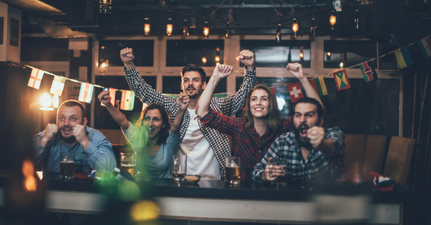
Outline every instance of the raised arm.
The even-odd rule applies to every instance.
[[[116,107],[111,104],[111,98],[108,91],[103,91],[98,95],[98,99],[106,106],[106,108],[112,117],[116,122],[123,130],[127,130],[129,127],[129,122],[124,114],[119,111]]]
[[[147,83],[145,81],[141,75],[135,67],[133,61],[134,57],[132,48],[125,48],[120,51],[120,57],[124,64],[124,68],[125,76],[131,90],[134,91],[136,97],[140,98],[142,102],[148,104],[153,103],[157,103],[164,106],[164,107],[170,115],[175,114],[177,108],[175,107],[176,103],[176,99],[171,97],[164,96],[164,95],[153,88]]]
[[[201,118],[207,114],[211,100],[213,94],[216,87],[220,80],[227,76],[231,74],[233,67],[228,65],[217,65],[215,68],[213,73],[208,83],[201,96],[200,97],[196,110],[196,114]]]
[[[307,97],[313,98],[319,101],[323,108],[324,107],[319,95],[318,94],[312,86],[307,78],[307,77],[304,76],[302,65],[298,63],[288,63],[288,65],[286,67],[287,71],[294,76],[299,79],[300,82],[306,93]]]
[[[177,99],[177,104],[179,105],[179,109],[174,121],[171,127],[171,132],[177,133],[180,129],[181,125],[183,121],[184,113],[188,106],[189,98],[189,96],[184,94],[182,91],[179,95],[179,96]]]
[[[231,116],[235,116],[236,113],[241,110],[245,104],[247,95],[257,83],[255,67],[255,60],[254,53],[249,50],[242,50],[239,54],[238,58],[245,66],[245,72],[244,79],[242,83],[237,92],[230,96],[225,98],[216,98],[215,100],[218,104],[219,108],[212,108],[215,110],[225,115]],[[211,105],[212,107],[215,105]]]

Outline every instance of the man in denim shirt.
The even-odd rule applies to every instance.
[[[78,101],[72,100],[67,100],[59,106],[57,114],[57,123],[47,125],[45,130],[36,135],[33,140],[33,144],[36,157],[36,164],[39,165],[43,164],[45,171],[59,173],[60,161],[60,152],[74,152],[75,156],[74,160],[82,163],[82,172],[86,172],[90,169],[113,171],[116,163],[111,144],[101,132],[86,126],[87,119],[84,115],[84,108]]]

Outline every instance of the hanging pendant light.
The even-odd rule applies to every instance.
[[[336,18],[335,13],[336,12],[332,11],[329,22],[330,22],[331,28],[331,30],[334,30],[334,26],[336,23]]]
[[[205,21],[204,23],[203,36],[204,38],[208,38],[209,34],[209,28],[208,21]]]
[[[226,31],[225,38],[228,39],[231,37],[231,29],[230,24],[231,23],[227,22],[227,26]]]
[[[317,27],[316,20],[313,16],[310,28],[310,34],[315,37],[316,37],[316,31]]]
[[[166,32],[167,36],[171,36],[173,32],[173,30],[172,19],[170,18],[168,18],[168,22],[166,28]]]
[[[145,35],[149,35],[150,33],[150,24],[149,19],[148,17],[143,20],[145,21],[144,28],[144,33]]]
[[[280,42],[282,39],[282,31],[281,27],[282,29],[282,24],[280,24],[282,23],[278,24],[277,29],[275,34],[275,38],[277,42]]]
[[[355,11],[355,20],[354,18],[355,25],[355,29],[358,30],[359,30],[359,18],[360,16],[359,11],[357,8]]]
[[[296,17],[294,19],[293,17],[292,29],[294,36],[294,38],[297,38],[297,34],[299,27]]]
[[[189,36],[188,21],[187,19],[184,19],[183,32],[183,37]]]

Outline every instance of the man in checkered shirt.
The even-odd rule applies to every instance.
[[[302,98],[296,104],[294,110],[294,130],[290,132],[282,134],[275,140],[262,160],[254,168],[252,175],[254,181],[273,181],[282,176],[286,176],[288,184],[302,186],[319,182],[323,182],[331,180],[331,174],[336,178],[342,177],[344,173],[344,133],[338,128],[331,128],[326,130],[322,127],[323,121],[323,109],[321,105],[317,100],[310,98]],[[272,159],[279,158],[285,162],[285,169],[280,166],[272,165]]]
[[[185,112],[183,123],[180,129],[180,135],[181,141],[179,154],[187,154],[187,174],[200,174],[203,179],[219,179],[224,176],[224,161],[226,157],[231,155],[230,143],[227,135],[221,133],[217,130],[202,126],[195,113],[196,106],[202,93],[206,86],[206,75],[203,69],[193,64],[189,64],[182,68],[181,77],[181,86],[184,93],[190,97],[188,108]],[[132,48],[125,48],[120,51],[120,57],[124,64],[125,75],[130,87],[141,100],[143,103],[157,103],[163,105],[169,114],[172,122],[176,116],[179,108],[176,102],[176,98],[165,96],[155,90],[148,84],[144,80],[133,64],[134,55]],[[248,50],[242,50],[239,55],[239,59],[245,66],[246,71],[244,80],[237,93],[225,98],[212,98],[210,105],[217,112],[230,116],[234,116],[245,104],[247,94],[253,87],[257,83],[254,62],[254,53]]]

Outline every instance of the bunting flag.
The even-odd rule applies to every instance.
[[[123,110],[132,111],[134,109],[135,95],[133,91],[122,90],[122,96],[121,100],[120,109]]]
[[[396,57],[398,64],[400,68],[401,69],[402,69],[413,64],[413,63],[407,48],[401,48],[403,49],[398,49],[394,51],[394,53]]]
[[[275,95],[276,95],[275,88],[276,87],[272,87],[270,88],[271,90],[274,94]]]
[[[94,85],[93,85],[89,83],[81,83],[81,86],[79,95],[78,100],[82,102],[91,103],[93,95]]]
[[[51,87],[50,92],[51,93],[55,95],[61,96],[62,93],[64,88],[66,79],[64,77],[56,76],[55,76]]]
[[[422,39],[417,42],[422,52],[425,57],[431,57],[431,43],[430,36],[428,36]]]
[[[37,69],[33,68],[31,74],[28,84],[28,86],[33,88],[38,89],[40,88],[41,81],[43,77],[44,73],[44,71]]]
[[[322,75],[321,77],[313,78],[309,80],[311,84],[315,90],[319,95],[319,96],[323,96],[328,95],[328,94],[325,82],[324,83],[324,78]]]
[[[115,88],[109,88],[108,91],[109,91],[109,95],[111,99],[110,98],[110,103],[114,106],[115,106],[115,102],[116,90]]]
[[[364,62],[358,66],[360,67],[360,68],[366,82],[369,82],[373,80],[378,78],[377,75],[376,71],[374,69],[370,64],[369,62]]]
[[[287,86],[291,101],[291,103],[295,103],[296,102],[300,99],[304,97],[302,91],[300,82],[296,82],[298,83],[288,84],[287,85]]]
[[[341,90],[347,89],[351,87],[348,79],[347,74],[345,69],[341,70],[340,70],[333,73],[333,75],[337,89],[340,91]]]

